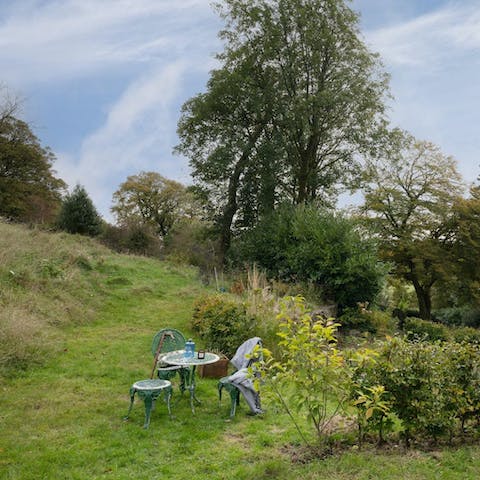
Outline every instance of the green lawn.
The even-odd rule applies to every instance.
[[[311,479],[480,479],[480,448],[475,447],[427,452],[395,450],[384,452],[350,450],[340,455],[306,463],[292,462],[291,453],[299,439],[293,427],[273,403],[266,402],[267,413],[260,417],[250,417],[243,401],[234,421],[228,421],[229,398],[219,408],[215,380],[199,379],[198,396],[204,401],[193,416],[187,399],[174,398],[173,419],[168,418],[165,404],[159,400],[152,415],[150,429],[143,430],[144,409],[140,400],[136,402],[129,421],[122,420],[129,406],[129,387],[135,381],[149,377],[152,365],[150,343],[155,331],[166,326],[176,327],[188,334],[188,324],[194,299],[204,290],[193,270],[176,268],[164,263],[133,257],[110,255],[103,260],[98,287],[103,302],[92,322],[59,328],[54,339],[60,346],[44,365],[32,367],[18,377],[3,379],[0,385],[2,400],[0,412],[0,479],[183,479],[194,476],[204,479],[290,479],[294,478]]]

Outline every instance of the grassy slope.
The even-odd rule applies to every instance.
[[[168,419],[165,405],[159,401],[153,414],[150,430],[143,430],[143,406],[137,401],[128,423],[121,420],[128,407],[128,390],[133,381],[148,377],[151,367],[150,341],[156,330],[167,325],[179,328],[187,333],[193,299],[203,290],[193,271],[142,258],[114,255],[83,239],[61,235],[43,235],[0,225],[2,235],[8,230],[12,239],[23,235],[25,248],[30,250],[30,268],[34,269],[39,251],[43,261],[61,265],[62,281],[55,275],[39,290],[36,286],[37,277],[33,273],[26,288],[16,284],[12,287],[10,277],[4,275],[7,257],[10,268],[27,267],[21,254],[14,262],[3,250],[3,306],[13,312],[11,302],[17,294],[16,306],[33,318],[37,312],[37,324],[49,330],[48,341],[55,346],[44,365],[32,364],[24,373],[3,379],[1,384],[2,404],[0,411],[0,479],[40,479],[155,478],[182,479],[193,475],[208,479],[239,478],[314,479],[323,478],[348,479],[477,479],[480,475],[480,448],[469,448],[423,453],[413,451],[403,455],[352,451],[341,456],[306,464],[292,463],[282,447],[298,438],[288,421],[270,404],[264,417],[248,417],[243,402],[234,421],[227,423],[228,401],[218,408],[215,380],[200,379],[197,393],[204,401],[193,417],[185,399],[174,406],[174,419]],[[60,302],[72,312],[60,328],[56,327],[63,308],[59,305],[38,310],[37,305],[50,304],[60,292],[56,281],[63,285]],[[78,300],[69,288],[76,285],[85,310],[73,308]],[[90,266],[87,270],[71,259],[79,253]],[[30,242],[31,236],[35,236],[35,247]],[[83,310],[87,313],[88,322],[84,321]],[[71,284],[67,281],[70,277],[77,279]],[[62,263],[60,257],[71,260]]]

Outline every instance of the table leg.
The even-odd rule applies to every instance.
[[[165,390],[165,400],[167,404],[168,412],[170,417],[172,417],[171,411],[171,407],[170,402],[172,394],[172,388],[170,387]]]
[[[186,384],[188,383],[189,369],[181,368],[178,371],[180,379],[180,383],[179,388],[182,396],[186,388]]]
[[[196,397],[195,393],[196,385],[195,378],[196,368],[195,364],[188,369],[188,372],[185,372],[185,390],[189,390],[190,400],[190,404],[192,413],[195,414],[195,403],[200,404],[200,400]]]
[[[193,398],[196,403],[197,401],[197,404],[201,404],[201,401],[197,398],[195,394],[196,384],[195,379],[196,369],[196,365],[194,365],[192,371],[192,376],[193,394]]]

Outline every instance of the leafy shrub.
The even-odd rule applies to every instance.
[[[367,311],[360,307],[355,308],[348,308],[344,309],[343,313],[338,319],[341,326],[342,331],[354,330],[358,330],[363,332],[367,331],[372,333],[376,333],[377,329],[373,321],[372,315]]]
[[[359,445],[362,444],[365,433],[376,431],[378,432],[378,444],[384,443],[384,432],[393,428],[393,420],[390,414],[391,408],[391,401],[388,400],[388,395],[383,385],[376,385],[362,390],[356,389],[354,393],[354,398],[353,405],[357,411],[357,420]]]
[[[376,330],[377,334],[392,334],[395,330],[396,332],[397,322],[389,312],[376,309],[373,309],[367,312],[372,324]]]
[[[480,344],[480,330],[470,327],[458,327],[456,328],[452,328],[451,331],[453,338],[456,342],[463,342],[475,344]]]
[[[463,433],[466,423],[470,418],[477,422],[477,428],[480,415],[480,360],[479,356],[480,352],[478,345],[459,343],[448,343],[443,346],[443,352],[446,357],[445,367],[448,371],[447,374],[451,380],[451,385],[447,387],[450,397],[450,401],[455,411],[455,416],[461,421],[461,432]]]
[[[192,328],[202,339],[205,343],[206,348],[219,351],[231,358],[240,344],[250,337],[255,335],[258,322],[255,316],[247,313],[246,306],[228,295],[223,295],[217,294],[203,297],[195,303],[193,315],[191,323]]]
[[[161,248],[161,243],[158,237],[153,234],[150,227],[141,225],[119,226],[121,227],[106,224],[99,239],[103,244],[116,251],[122,253],[132,253],[156,257],[160,256]]]
[[[450,307],[452,308],[447,308],[436,310],[432,312],[437,320],[443,324],[450,326],[457,326],[462,325],[462,318],[465,313],[465,307]]]
[[[281,352],[279,361],[264,365],[264,370],[277,397],[280,400],[280,404],[293,421],[303,440],[307,442],[293,413],[295,411],[305,413],[315,430],[317,440],[325,446],[331,432],[329,426],[348,396],[349,376],[343,354],[337,347],[337,340],[336,336],[338,324],[324,319],[313,319],[301,296],[283,298],[278,318],[280,322],[279,341]]]
[[[272,276],[287,281],[301,281],[314,283],[342,307],[353,307],[359,302],[372,301],[381,288],[386,271],[385,266],[378,259],[374,243],[361,237],[353,221],[338,214],[311,206],[285,206],[264,219],[253,229],[241,236],[234,250],[235,255],[234,259],[238,262],[256,262]]]
[[[477,308],[473,309],[473,308],[467,310],[462,317],[462,324],[466,326],[473,327],[480,327],[480,309]]]
[[[375,362],[364,362],[357,365],[352,374],[353,384],[362,392],[373,392],[372,387],[381,386],[385,389],[381,399],[400,420],[407,446],[413,436],[426,435],[436,439],[442,436],[452,437],[456,431],[459,421],[463,430],[468,420],[478,421],[480,413],[480,350],[478,345],[450,342],[437,343],[419,342],[412,342],[399,338],[390,338],[383,345]],[[368,396],[364,395],[366,404]]]
[[[175,262],[184,263],[198,267],[203,272],[211,272],[216,267],[220,267],[219,246],[219,241],[208,224],[197,219],[181,219],[171,229],[165,238],[164,251],[165,256],[170,260]]]
[[[449,330],[444,325],[416,318],[410,318],[410,317],[405,320],[405,324],[404,328],[407,333],[407,337],[411,340],[445,341],[449,339]]]
[[[436,319],[443,324],[450,326],[457,326],[480,327],[480,310],[466,305],[459,307],[453,307],[436,310],[434,313]]]
[[[405,439],[408,446],[412,434],[416,432],[425,433],[435,438],[441,435],[452,432],[455,420],[455,409],[451,401],[452,397],[451,392],[453,382],[451,369],[447,368],[448,363],[440,344],[414,343],[395,339],[386,344],[382,357],[377,366],[378,383],[384,386],[390,397],[392,409],[403,423]]]

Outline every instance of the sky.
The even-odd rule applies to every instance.
[[[56,155],[55,171],[72,189],[77,182],[84,186],[101,214],[108,222],[113,220],[110,210],[113,193],[128,176],[144,171],[154,171],[185,184],[192,183],[187,159],[171,153],[177,143],[176,128],[183,102],[204,90],[210,70],[217,65],[213,55],[223,49],[217,35],[223,24],[207,0],[0,0],[0,81],[23,100],[21,116],[28,121],[43,145],[48,145]],[[460,172],[468,184],[476,180],[480,171],[480,0],[353,0],[352,6],[360,15],[361,32],[370,50],[380,53],[386,71],[390,73],[393,99],[389,103],[391,124],[409,131],[419,139],[432,141],[457,160]]]

